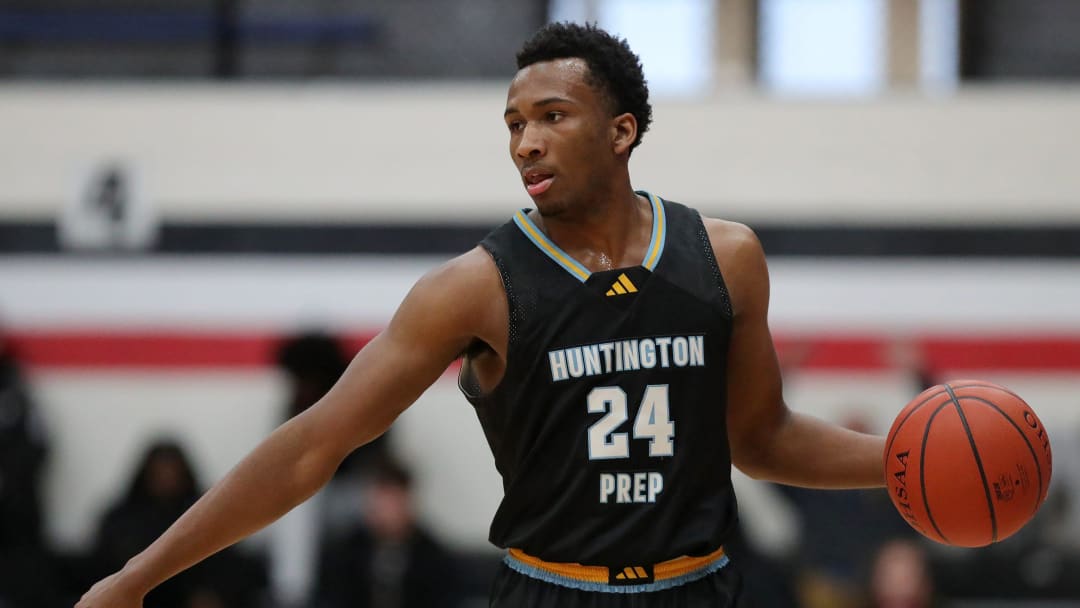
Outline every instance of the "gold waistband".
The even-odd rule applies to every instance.
[[[564,563],[548,562],[527,554],[518,549],[510,548],[509,553],[516,560],[554,575],[565,577],[578,581],[594,583],[608,583],[611,572],[607,566],[594,566],[575,563]],[[721,547],[706,556],[683,556],[655,564],[652,568],[655,582],[686,575],[706,567],[724,557],[724,549]],[[616,575],[620,578],[634,579],[647,577],[643,566],[628,566]]]

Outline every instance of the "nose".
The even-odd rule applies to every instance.
[[[515,150],[516,155],[522,158],[534,158],[545,155],[546,147],[539,128],[530,122],[524,125],[521,132],[516,145]]]

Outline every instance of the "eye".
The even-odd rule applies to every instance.
[[[551,122],[557,122],[564,118],[565,114],[561,112],[556,111],[552,111],[547,113],[547,119]]]
[[[516,132],[522,130],[524,123],[523,121],[510,121],[507,125],[510,132]]]

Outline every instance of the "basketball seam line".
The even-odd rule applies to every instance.
[[[912,408],[912,410],[899,421],[891,432],[892,437],[888,443],[885,452],[886,458],[891,452],[894,441],[896,436],[908,419],[931,400],[945,393],[944,391],[940,391],[928,396],[923,400]]]
[[[993,504],[989,486],[979,452],[962,408],[957,397],[950,386],[945,385],[945,389],[949,394],[952,401],[956,408],[962,425],[968,438],[977,466],[983,486],[987,504],[989,508],[992,530],[992,537],[991,542],[997,542],[997,531],[996,512]]]
[[[1035,450],[1019,425],[994,403],[988,400],[979,397],[971,396],[965,396],[964,398],[980,402],[991,407],[999,413],[1017,430],[1029,449],[1036,467],[1039,480],[1039,491],[1033,513],[1037,511],[1041,505],[1042,490],[1043,486],[1041,468],[1040,462]]]
[[[987,388],[997,390],[1003,392],[1023,401],[1021,397],[1014,392],[1002,386],[988,383],[984,383],[958,384],[954,382],[949,384],[950,387],[954,389],[969,388]]]
[[[950,403],[947,401],[939,405],[937,409],[930,416],[925,425],[923,439],[921,443],[919,473],[920,471],[920,486],[925,509],[928,518],[935,531],[947,543],[949,543],[948,537],[945,536],[937,525],[929,505],[925,482],[926,461],[925,456],[929,433],[932,426],[932,420]]]

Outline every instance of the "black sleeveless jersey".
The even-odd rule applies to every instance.
[[[505,494],[490,529],[490,541],[501,548],[516,548],[547,561],[605,565],[652,564],[683,555],[705,555],[722,544],[736,523],[736,505],[730,477],[730,456],[726,428],[726,365],[732,313],[729,297],[699,213],[685,206],[648,195],[653,207],[652,241],[641,266],[592,273],[549,240],[522,211],[481,241],[500,271],[509,306],[509,346],[504,377],[488,395],[478,396],[466,361],[461,377],[462,390],[474,405],[503,480]]]

